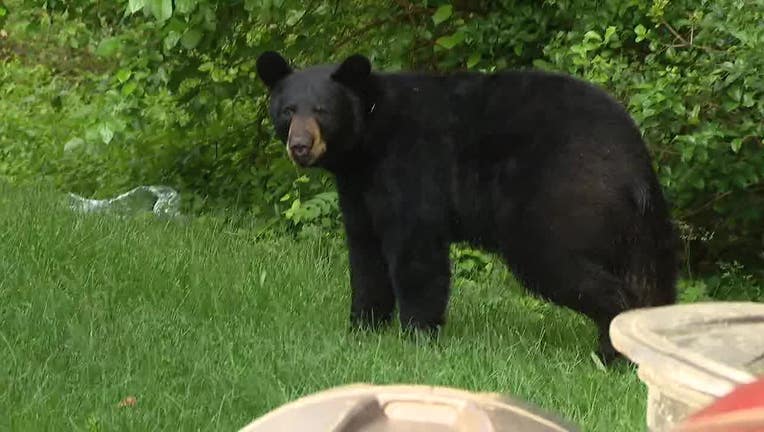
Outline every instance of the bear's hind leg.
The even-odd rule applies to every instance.
[[[599,344],[598,353],[603,363],[608,364],[621,356],[613,346],[609,334],[609,327],[612,320],[619,314],[636,306],[637,301],[626,288],[623,280],[610,272],[601,265],[586,258],[580,258],[573,261],[579,275],[570,278],[575,284],[570,287],[575,290],[572,297],[566,296],[569,301],[565,305],[588,316],[597,325]]]
[[[545,265],[536,267],[534,271],[519,272],[520,277],[529,288],[556,304],[570,308],[589,317],[597,327],[599,344],[598,353],[604,364],[608,364],[620,356],[612,345],[609,335],[609,326],[614,317],[624,311],[636,306],[637,301],[625,288],[624,281],[590,258],[575,255],[563,257],[559,256],[544,260]]]

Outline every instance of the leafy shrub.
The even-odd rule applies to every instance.
[[[764,285],[751,274],[747,272],[739,262],[718,262],[719,272],[702,279],[690,279],[679,281],[679,298],[681,302],[711,301],[715,300],[738,301],[764,301]]]

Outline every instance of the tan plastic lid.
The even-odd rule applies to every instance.
[[[764,375],[764,304],[744,302],[714,302],[676,305],[629,311],[618,316],[611,322],[610,335],[614,346],[640,366],[640,373],[649,375],[650,381],[661,380],[664,387],[681,386],[692,391],[717,398],[726,394],[739,384],[753,382],[756,376]]]
[[[332,389],[308,396],[280,407],[244,427],[240,432],[305,431],[349,432],[419,432],[570,432],[578,430],[525,404],[494,394],[478,394],[449,388],[405,385],[377,386],[357,384]]]

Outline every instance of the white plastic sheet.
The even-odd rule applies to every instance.
[[[142,185],[113,198],[98,200],[85,198],[69,192],[69,199],[70,207],[74,210],[86,213],[104,211],[125,214],[132,214],[144,211],[150,211],[160,217],[176,217],[180,215],[180,194],[171,187],[156,185]]]

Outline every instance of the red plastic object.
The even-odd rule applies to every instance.
[[[688,417],[675,431],[680,432],[764,432],[764,377],[754,382],[739,386],[727,395]]]

